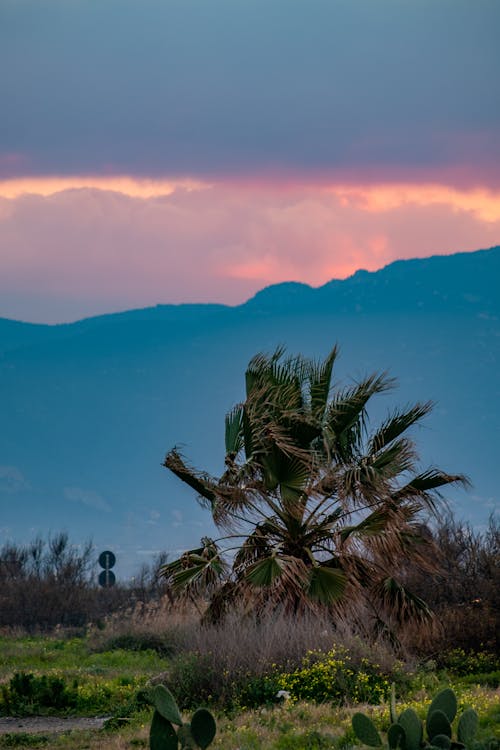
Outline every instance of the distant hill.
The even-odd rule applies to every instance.
[[[474,486],[471,492],[450,491],[450,503],[460,516],[482,525],[499,501],[496,476],[500,430],[500,247],[489,250],[396,262],[375,273],[360,271],[344,281],[334,280],[317,289],[296,282],[268,286],[242,305],[166,305],[86,319],[72,324],[45,326],[0,319],[0,390],[2,425],[0,436],[0,546],[5,539],[28,540],[37,533],[67,529],[77,541],[92,535],[96,544],[117,551],[117,573],[127,575],[155,549],[179,550],[195,542],[208,528],[206,516],[190,493],[160,465],[166,451],[179,442],[194,465],[217,473],[223,460],[223,420],[225,412],[243,396],[243,374],[249,358],[258,351],[274,349],[278,344],[308,355],[324,355],[336,341],[342,347],[337,379],[355,378],[374,370],[390,370],[401,386],[376,404],[375,419],[397,404],[422,399],[434,399],[436,408],[416,437],[424,464],[437,464],[447,470],[467,472]]]

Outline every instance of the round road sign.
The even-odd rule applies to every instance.
[[[114,585],[116,580],[114,573],[110,570],[103,570],[99,575],[99,584],[103,587],[110,587]]]
[[[100,566],[106,570],[111,569],[115,564],[116,558],[113,552],[109,551],[103,551],[99,556],[98,561]]]

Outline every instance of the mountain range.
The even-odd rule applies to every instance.
[[[334,280],[316,289],[296,282],[268,286],[242,305],[165,305],[90,318],[69,324],[43,325],[0,319],[0,546],[7,540],[23,542],[64,529],[77,544],[91,536],[98,550],[109,548],[117,555],[116,575],[127,577],[156,551],[179,552],[212,530],[207,514],[197,505],[194,495],[161,466],[166,451],[177,444],[195,466],[217,474],[223,467],[224,414],[244,396],[244,370],[249,359],[258,351],[271,351],[283,344],[289,352],[322,357],[338,342],[341,352],[336,374],[338,384],[355,380],[370,372],[385,370],[398,379],[398,388],[377,400],[369,415],[375,422],[396,406],[430,398],[436,406],[422,427],[413,432],[423,465],[436,465],[448,471],[468,474],[471,490],[448,490],[447,499],[455,514],[480,528],[499,504],[496,470],[500,432],[500,246],[487,250],[396,262],[376,272],[359,271],[346,280]]]

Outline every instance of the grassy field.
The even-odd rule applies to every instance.
[[[99,715],[124,717],[110,729],[67,732],[59,735],[11,733],[0,735],[0,747],[36,748],[41,747],[77,750],[121,750],[148,746],[148,733],[151,711],[128,711],[139,689],[152,677],[170,668],[171,660],[153,650],[133,651],[126,649],[95,650],[95,644],[85,638],[23,637],[0,637],[0,685],[6,686],[16,672],[32,673],[38,681],[42,678],[60,680],[67,694],[58,710],[50,705],[25,704],[19,708],[25,713],[89,716]],[[349,723],[352,713],[359,706],[293,701],[283,705],[265,706],[249,710],[242,707],[226,712],[214,707],[219,731],[212,747],[228,750],[309,750],[332,748],[339,750],[357,745]],[[400,701],[401,708],[411,704],[422,715],[431,696],[441,686],[451,684],[458,696],[460,708],[475,707],[480,716],[479,738],[500,737],[500,696],[494,672],[476,674],[458,661],[456,672],[436,671],[430,666],[414,673],[408,684],[404,700]],[[387,724],[388,708],[384,704],[367,708],[382,730]],[[7,714],[4,689],[0,710],[3,715]],[[172,691],[176,694],[176,686],[171,684]]]

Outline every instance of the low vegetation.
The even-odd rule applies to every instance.
[[[241,621],[238,633],[246,648],[253,642],[262,660],[253,667],[245,648],[238,657],[234,624],[218,634],[216,627],[200,628],[194,613],[165,611],[160,631],[167,640],[170,626],[176,634],[175,651],[169,656],[160,656],[156,650],[126,649],[107,648],[118,637],[112,620],[104,629],[92,630],[84,637],[43,636],[35,637],[3,636],[0,643],[2,653],[0,715],[102,715],[108,717],[107,729],[96,732],[74,732],[56,739],[51,735],[47,747],[127,748],[147,746],[152,713],[144,694],[153,684],[169,686],[187,719],[199,706],[209,706],[216,718],[218,730],[212,746],[244,750],[335,748],[341,750],[356,743],[349,720],[358,705],[370,705],[369,714],[380,732],[388,728],[390,683],[396,682],[401,711],[412,706],[420,717],[425,715],[430,697],[441,686],[453,686],[461,711],[473,707],[479,715],[478,741],[497,735],[500,722],[500,692],[492,684],[500,669],[499,656],[482,651],[467,653],[456,649],[442,655],[441,666],[429,659],[396,658],[386,643],[371,644],[370,649],[360,637],[344,632],[343,643],[333,641],[333,634],[315,631],[312,622],[301,624],[295,637],[286,616],[270,630],[268,645],[262,645],[264,632],[254,618]],[[0,735],[0,746],[36,747],[21,735]],[[291,657],[287,662],[280,636],[288,628]],[[309,653],[300,650],[318,636],[323,647]],[[226,660],[216,670],[217,656],[223,658],[225,639],[229,645]],[[127,624],[131,632],[140,625],[135,619]],[[137,643],[144,637],[140,629],[136,631]]]
[[[6,543],[0,549],[0,628],[20,628],[24,631],[36,633],[51,631],[55,628],[73,629],[75,633],[82,632],[90,622],[97,624],[112,612],[123,611],[134,607],[138,601],[142,605],[157,601],[165,592],[165,587],[158,579],[157,570],[166,560],[166,554],[160,554],[153,564],[143,566],[130,585],[119,584],[105,590],[96,584],[96,554],[91,542],[81,545],[72,543],[66,533],[58,533],[46,540],[38,537],[27,545]]]

